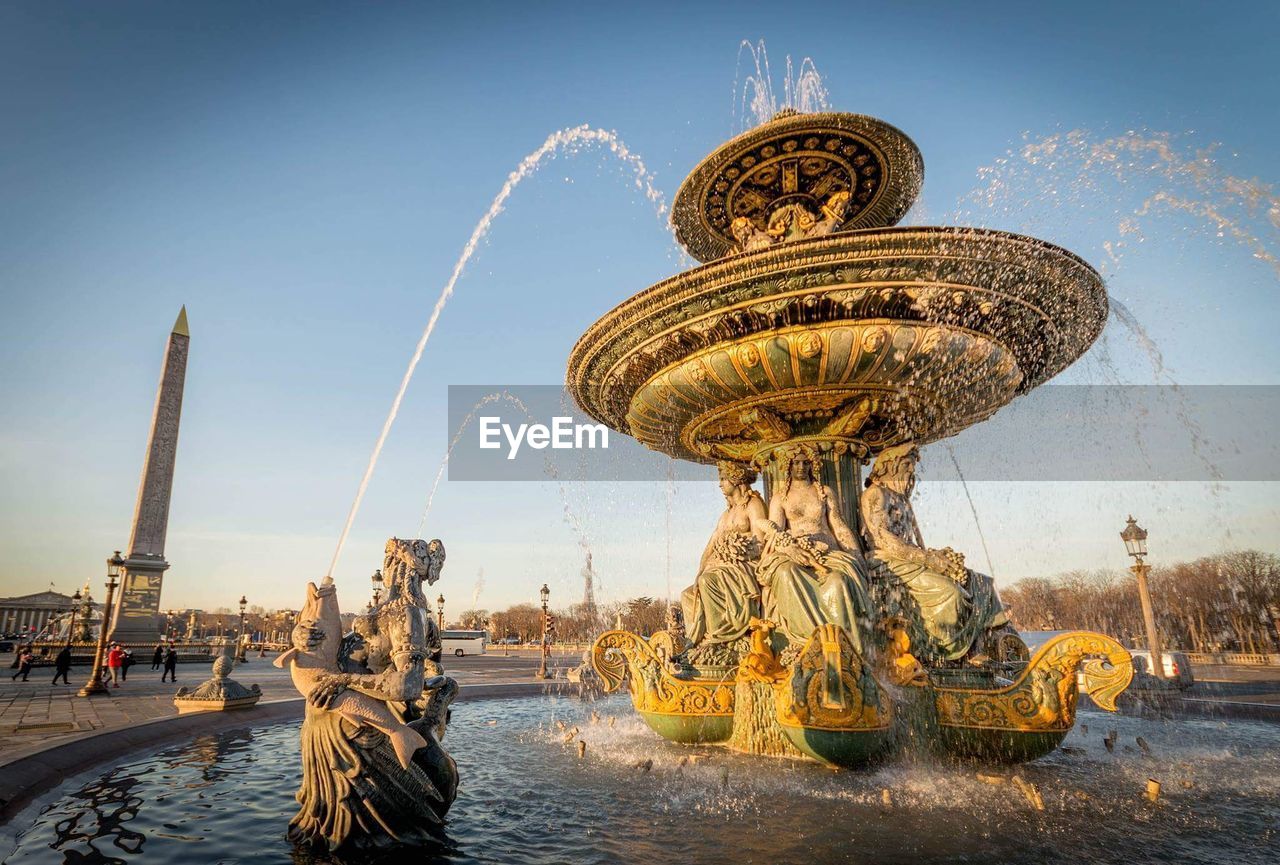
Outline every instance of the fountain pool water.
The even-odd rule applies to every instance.
[[[1045,811],[1037,813],[1013,784],[989,785],[972,767],[900,761],[862,772],[833,771],[810,761],[772,761],[768,772],[759,771],[762,760],[716,747],[683,747],[655,738],[621,698],[592,704],[553,698],[458,703],[448,742],[464,780],[447,826],[452,845],[435,856],[413,853],[414,861],[533,863],[804,862],[819,856],[823,862],[1274,862],[1280,827],[1280,745],[1269,725],[1249,722],[1155,721],[1084,711],[1060,751],[1015,770],[1041,793]],[[29,826],[2,860],[11,865],[82,862],[151,865],[194,862],[287,863],[328,861],[295,851],[284,836],[300,771],[296,723],[228,731],[71,779],[16,817],[13,826]],[[1148,777],[1161,781],[1163,792],[1154,805],[1143,798]],[[1112,728],[1118,732],[1114,753],[1105,749],[1102,737]],[[1134,743],[1141,735],[1152,754],[1146,757]],[[577,741],[587,743],[580,760]]]

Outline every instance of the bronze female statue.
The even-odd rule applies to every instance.
[[[757,576],[765,590],[764,615],[790,643],[802,644],[824,623],[836,624],[849,632],[855,649],[861,651],[861,627],[871,611],[866,587],[865,566],[855,537],[834,504],[836,494],[821,482],[819,455],[811,446],[802,444],[780,449],[773,457],[781,461],[781,478],[769,501],[769,528]]]
[[[885,449],[877,458],[861,498],[862,513],[873,555],[884,563],[905,586],[919,610],[920,618],[912,644],[915,653],[932,660],[954,661],[969,655],[972,662],[983,663],[988,657],[980,651],[973,653],[978,636],[1009,624],[1009,618],[996,593],[992,578],[965,568],[963,555],[949,548],[931,549],[924,545],[910,500],[914,487],[919,451],[912,443]]]
[[[761,496],[750,487],[757,477],[753,469],[737,463],[723,461],[719,464],[720,488],[726,499],[726,510],[722,513],[702,555],[696,581],[680,594],[687,641],[694,646],[705,643],[732,643],[748,635],[751,620],[760,614],[760,590],[755,573],[760,544],[766,532],[767,512]]]

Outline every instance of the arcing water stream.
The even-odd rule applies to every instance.
[[[1114,222],[1100,244],[1107,256],[1100,269],[1110,281],[1117,273],[1127,252],[1148,240],[1143,227],[1160,214],[1184,215],[1208,229],[1212,240],[1233,240],[1280,277],[1280,197],[1270,183],[1238,176],[1225,169],[1213,155],[1220,146],[1193,148],[1169,132],[1133,131],[1103,139],[1081,129],[1033,139],[1028,137],[1020,150],[1011,152],[978,171],[980,187],[968,196],[956,219],[980,225],[1015,218],[1018,230],[1044,230],[1045,217],[1033,209],[1047,204],[1053,216],[1067,210],[1097,211],[1102,203],[1115,201]],[[1111,302],[1115,319],[1132,333],[1148,356],[1156,380],[1171,382],[1160,352],[1131,312],[1113,296]]]
[[[1132,192],[1139,182],[1154,183],[1128,211],[1115,210],[1116,220],[1102,246],[1105,252],[1104,271],[1113,278],[1129,248],[1144,241],[1143,224],[1159,214],[1175,213],[1201,220],[1220,238],[1238,243],[1279,274],[1280,268],[1273,232],[1280,232],[1280,199],[1270,185],[1230,174],[1212,156],[1213,148],[1189,151],[1170,133],[1130,132],[1107,139],[1077,130],[1032,140],[979,172],[981,187],[964,200],[971,210],[962,210],[953,221],[979,225],[1014,217],[1016,230],[1029,230],[1046,217],[1036,209],[1047,206],[1056,215],[1077,204],[1115,199],[1103,187],[1109,180]],[[547,156],[588,145],[604,147],[633,171],[636,183],[661,216],[667,209],[645,166],[612,132],[582,126],[555,132],[512,172],[473,232],[438,299],[410,361],[373,450],[333,556],[330,573],[337,564],[381,452],[423,351],[461,274],[516,185],[538,168]],[[743,127],[764,123],[784,107],[810,112],[830,109],[827,92],[811,59],[804,58],[796,69],[788,55],[780,99],[775,88],[764,44],[744,40],[739,47],[739,67],[744,53],[749,57],[749,72],[744,78],[735,71],[732,108]],[[1116,321],[1131,333],[1148,358],[1156,380],[1178,388],[1157,345],[1126,305],[1113,296],[1110,305]],[[1213,477],[1216,469],[1189,410],[1184,412],[1184,425],[1202,462]],[[456,431],[433,482],[420,527],[420,535],[450,456],[462,430]],[[1120,380],[1102,340],[1089,355],[1103,369],[1104,379]],[[560,493],[566,517],[584,551],[588,550],[580,521],[573,514],[561,483]],[[970,496],[969,504],[977,524],[977,511]]]
[[[598,145],[606,148],[634,173],[636,185],[662,216],[666,211],[665,198],[653,185],[651,174],[640,157],[630,151],[614,132],[585,125],[552,132],[541,146],[524,158],[508,178],[475,227],[439,296],[412,355],[375,444],[338,541],[328,572],[330,576],[336,570],[340,557],[385,443],[394,424],[409,385],[439,319],[468,263],[516,187],[539,168],[545,159],[562,151],[574,152],[583,146]]]
[[[1015,218],[1018,230],[1056,231],[1043,224],[1067,211],[1098,212],[1100,203],[1113,202],[1113,209],[1100,220],[1103,274],[1113,283],[1130,253],[1149,240],[1150,225],[1161,216],[1181,217],[1185,228],[1211,242],[1226,242],[1240,247],[1280,277],[1280,197],[1272,184],[1232,173],[1216,156],[1221,146],[1195,147],[1189,137],[1156,131],[1129,131],[1112,137],[1098,137],[1082,129],[1026,140],[1023,146],[979,170],[980,187],[966,199],[976,210],[963,211],[960,217],[981,223]],[[1154,381],[1168,386],[1196,456],[1210,478],[1221,478],[1214,456],[1163,353],[1134,312],[1111,291],[1111,317],[1129,333],[1150,364]],[[1113,384],[1121,379],[1102,340],[1088,357]]]

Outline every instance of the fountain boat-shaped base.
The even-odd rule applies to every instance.
[[[777,753],[753,745],[768,738],[766,727],[776,726],[800,755],[845,768],[861,768],[906,749],[911,742],[925,742],[933,753],[984,762],[1013,763],[1036,759],[1056,748],[1074,725],[1079,692],[1085,691],[1100,708],[1115,711],[1115,700],[1133,678],[1130,654],[1110,637],[1083,631],[1060,634],[1041,647],[1008,683],[998,670],[941,669],[915,683],[887,687],[894,673],[886,669],[876,670],[857,654],[847,631],[829,624],[817,629],[793,662],[783,667],[774,656],[751,652],[730,678],[717,673],[706,678],[698,668],[680,665],[651,644],[672,639],[665,631],[650,640],[623,630],[605,632],[595,641],[590,658],[607,691],[614,691],[626,680],[635,710],[657,734],[680,744],[720,744],[753,753]],[[736,697],[744,683],[769,685],[772,718],[762,719],[757,707],[740,707]],[[747,713],[745,736],[734,730],[737,712]],[[913,729],[926,735],[907,735]]]

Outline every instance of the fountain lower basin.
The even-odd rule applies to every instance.
[[[1256,722],[1154,721],[1083,711],[1067,747],[1017,770],[1041,794],[1045,810],[1038,813],[1002,772],[989,784],[970,770],[927,761],[892,762],[868,772],[833,772],[812,762],[782,761],[759,773],[760,760],[721,748],[680,746],[656,739],[621,698],[590,704],[571,699],[521,699],[458,704],[448,741],[465,781],[446,827],[453,846],[440,857],[448,862],[571,863],[751,862],[982,861],[1268,862],[1280,805],[1273,779],[1280,773],[1280,745],[1274,726]],[[228,731],[70,780],[14,819],[13,826],[29,826],[3,858],[10,865],[88,861],[165,865],[213,860],[260,864],[328,861],[299,855],[283,837],[299,775],[296,723]],[[1148,777],[1161,780],[1164,792],[1155,805],[1142,798]],[[1118,732],[1114,754],[1101,741],[1111,728]],[[1153,755],[1145,758],[1134,745],[1137,735],[1149,743]],[[570,743],[556,721],[580,732]],[[698,814],[698,832],[688,832],[690,814]],[[577,756],[576,741],[586,742],[586,757]]]

